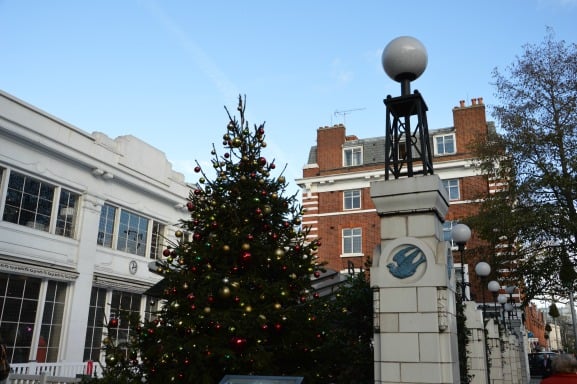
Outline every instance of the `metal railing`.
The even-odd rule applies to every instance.
[[[80,383],[82,379],[80,378],[64,377],[50,376],[45,372],[39,375],[19,374],[10,374],[7,380],[7,384],[59,384]]]
[[[67,362],[45,363],[32,362],[26,363],[14,363],[10,364],[11,371],[11,375],[42,375],[50,377],[75,378],[79,375],[102,376],[102,368],[98,363],[89,361],[87,362],[81,362],[73,363]]]

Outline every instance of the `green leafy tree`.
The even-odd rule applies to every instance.
[[[335,294],[324,298],[324,300],[315,304],[323,309],[319,313],[319,320],[331,331],[317,351],[318,361],[316,372],[322,383],[345,384],[355,383],[362,384],[374,384],[374,354],[372,346],[372,341],[374,336],[373,323],[373,303],[372,290],[365,273],[361,272],[349,277],[346,283],[338,288]]]
[[[577,45],[555,40],[553,30],[548,29],[546,36],[540,44],[527,44],[522,54],[503,73],[496,69],[493,74],[499,103],[494,109],[494,115],[500,124],[500,130],[491,134],[488,140],[477,144],[476,149],[483,172],[500,186],[500,190],[484,201],[476,218],[470,222],[480,236],[488,241],[493,250],[499,244],[499,252],[493,262],[496,269],[507,270],[508,284],[523,284],[526,302],[536,297],[574,290],[576,282],[575,259],[577,246]]]
[[[286,182],[284,176],[273,177],[276,162],[267,160],[261,152],[266,147],[264,124],[250,128],[245,118],[245,103],[240,96],[238,106],[239,120],[227,110],[229,120],[222,141],[224,150],[219,154],[213,145],[211,172],[198,165],[195,170],[200,174],[199,187],[192,190],[187,205],[191,217],[181,222],[181,230],[176,232],[178,241],[165,251],[166,258],[161,262],[165,285],[163,297],[164,304],[158,318],[139,327],[138,346],[142,370],[148,383],[180,382],[185,383],[216,383],[226,374],[292,375],[307,377],[307,383],[315,383],[316,350],[325,337],[312,303],[317,295],[312,291],[311,278],[322,269],[315,256],[319,241],[305,242],[307,229],[301,228],[301,208],[296,203],[296,195],[286,196]]]

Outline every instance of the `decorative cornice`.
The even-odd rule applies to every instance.
[[[46,266],[39,264],[28,264],[26,263],[0,259],[0,271],[8,273],[16,273],[33,277],[42,278],[48,278],[54,280],[69,281],[73,281],[77,279],[79,274],[76,271],[60,269],[55,266]]]

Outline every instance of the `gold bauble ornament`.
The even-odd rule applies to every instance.
[[[274,306],[275,309],[280,310],[282,307],[283,306],[279,303],[275,303]]]
[[[244,308],[245,312],[249,313],[252,312],[252,307],[249,305]]]
[[[181,230],[177,230],[175,233],[175,235],[178,239],[179,238],[183,236],[183,232]]]
[[[219,294],[221,298],[226,298],[230,297],[231,293],[231,291],[229,287],[225,286],[219,290]]]
[[[246,243],[243,243],[241,247],[243,251],[244,250],[246,251],[250,249],[250,244]]]

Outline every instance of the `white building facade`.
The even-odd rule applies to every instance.
[[[172,238],[178,221],[186,217],[185,203],[190,189],[182,174],[173,170],[164,153],[132,136],[123,136],[112,139],[100,132],[87,133],[48,114],[0,90],[0,338],[6,344],[12,364],[32,362],[73,362],[102,360],[101,349],[107,322],[122,310],[139,313],[143,318],[153,309],[154,301],[143,293],[160,280],[160,276],[149,271],[148,264],[161,256],[166,243]],[[120,323],[117,337],[121,339],[128,337],[129,328]]]

